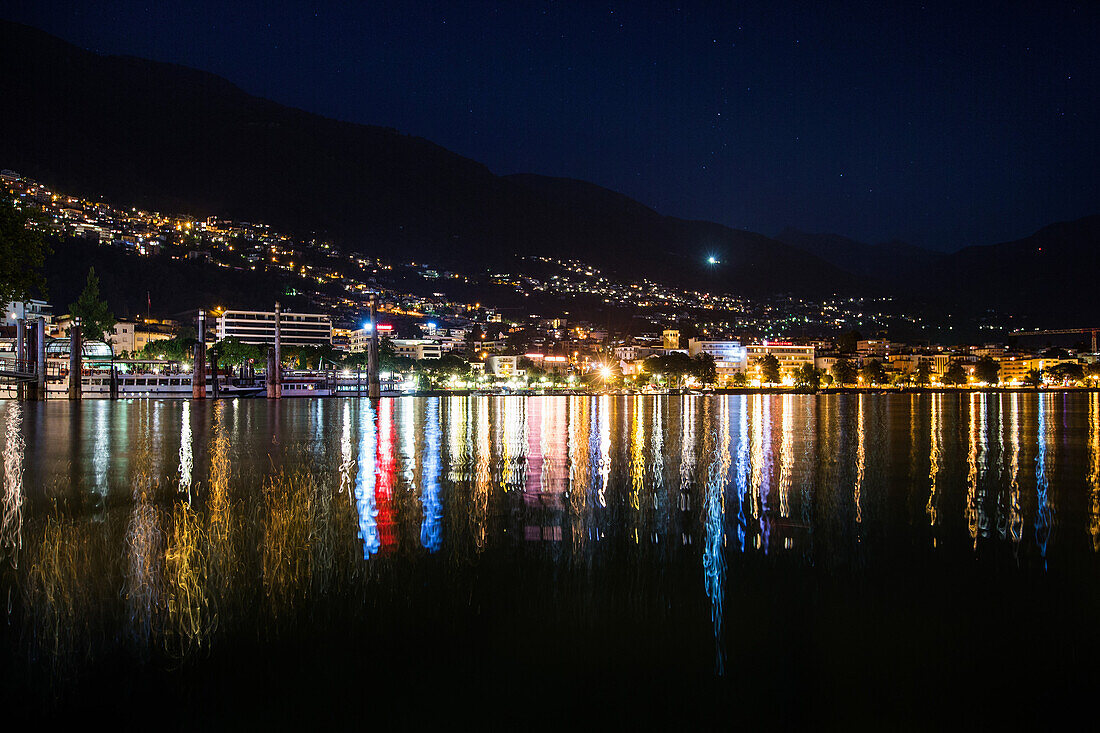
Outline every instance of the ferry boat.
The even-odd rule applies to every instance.
[[[120,374],[115,377],[118,398],[165,397],[191,398],[193,394],[193,380],[191,374]],[[230,397],[249,397],[256,396],[266,393],[264,384],[255,380],[242,380],[219,374],[218,387],[219,396]],[[111,394],[111,377],[109,373],[97,373],[82,376],[81,383],[82,396],[89,398],[109,398]],[[206,376],[206,395],[212,397],[214,384],[211,375]]]
[[[115,377],[118,399],[149,398],[166,398],[189,399],[193,396],[193,379],[190,373],[118,373]],[[294,372],[283,376],[282,397],[366,396],[367,381],[328,372]],[[266,397],[266,385],[263,375],[243,378],[222,374],[218,378],[218,398]],[[94,370],[81,376],[81,397],[87,399],[109,399],[111,395],[111,376],[109,372]],[[68,376],[60,380],[52,380],[47,383],[48,399],[65,399],[68,394]],[[383,382],[381,393],[382,397],[394,397],[406,394],[405,390],[395,388],[395,383]],[[17,396],[16,384],[0,384],[0,398],[13,398]],[[214,398],[214,385],[211,375],[206,375],[206,398]]]

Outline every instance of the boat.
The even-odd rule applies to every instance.
[[[173,374],[150,374],[120,374],[115,377],[118,398],[164,397],[169,398],[191,398],[193,394],[193,384],[192,375],[179,373]],[[226,376],[219,376],[217,388],[220,397],[251,397],[265,394],[265,385],[255,380],[243,380]],[[81,380],[82,396],[89,398],[109,398],[111,394],[111,377],[109,373],[96,373],[92,375],[84,375]],[[209,375],[205,379],[207,396],[213,396],[213,380]]]

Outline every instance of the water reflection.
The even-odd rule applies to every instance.
[[[728,618],[748,570],[781,574],[818,566],[868,573],[904,549],[919,556],[1005,549],[1016,572],[1047,569],[1078,551],[1068,540],[1052,553],[1055,520],[1068,537],[1088,535],[1086,554],[1100,552],[1100,396],[1072,396],[1015,394],[902,396],[556,397],[451,397],[434,399],[178,403],[148,401],[51,406],[52,413],[27,421],[25,404],[3,403],[3,553],[11,561],[4,581],[27,644],[62,668],[124,643],[145,659],[157,652],[179,660],[210,650],[217,639],[259,626],[273,634],[323,603],[392,604],[412,587],[455,582],[424,572],[434,561],[475,588],[488,567],[552,572],[552,599],[558,589],[583,606],[611,594],[624,618],[646,598],[672,609],[685,582],[706,606],[718,673],[727,670]]]
[[[1088,454],[1089,474],[1088,478],[1089,494],[1089,531],[1092,541],[1093,552],[1100,551],[1100,393],[1093,392],[1089,394],[1088,411]]]
[[[22,546],[23,504],[24,506],[23,466],[25,443],[22,433],[23,412],[21,403],[10,400],[6,405],[6,416],[4,420],[2,521],[0,519],[0,559],[8,559],[14,567],[18,565],[18,553]]]

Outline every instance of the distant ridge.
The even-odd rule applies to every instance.
[[[857,275],[881,281],[893,287],[903,284],[906,278],[915,270],[923,270],[945,257],[943,253],[925,249],[896,240],[875,245],[866,244],[837,234],[811,234],[787,227],[775,238],[795,248],[819,257],[836,266]]]

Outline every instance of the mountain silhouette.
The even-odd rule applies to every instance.
[[[170,64],[90,52],[30,27],[0,20],[0,94],[6,105],[0,120],[0,167],[10,168],[63,192],[156,211],[259,221],[296,235],[328,237],[350,250],[401,261],[419,260],[445,267],[518,269],[517,255],[579,259],[621,275],[752,296],[785,293],[806,297],[887,293],[943,301],[975,314],[992,307],[1050,319],[1097,321],[1090,285],[1100,242],[1096,217],[1053,225],[1019,241],[943,254],[896,242],[870,246],[838,235],[812,235],[788,229],[776,239],[710,222],[685,220],[661,214],[630,198],[588,182],[528,174],[503,176],[429,141],[386,128],[334,120],[252,96],[217,75]]]

